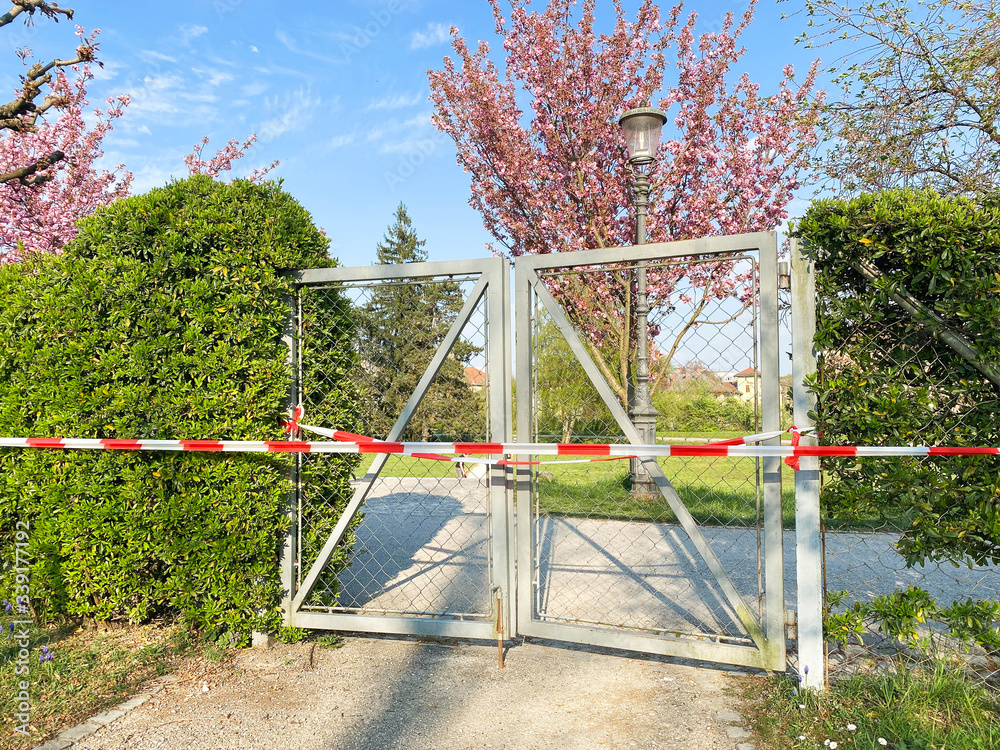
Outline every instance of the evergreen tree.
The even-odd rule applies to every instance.
[[[432,280],[382,284],[374,287],[363,314],[363,356],[371,386],[370,422],[377,437],[385,437],[415,389],[423,373],[446,336],[464,302],[462,290],[457,282]],[[484,424],[481,397],[471,388],[463,368],[480,349],[465,342],[457,341],[402,437],[407,440],[431,440],[435,435],[447,440],[475,436],[478,424]],[[427,261],[426,240],[419,239],[404,205],[400,203],[382,242],[377,245],[377,263],[394,264]]]

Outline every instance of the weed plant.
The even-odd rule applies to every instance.
[[[77,622],[42,627],[37,625],[28,626],[29,651],[28,674],[17,674],[17,657],[21,646],[16,643],[11,627],[14,615],[4,614],[0,619],[4,631],[0,638],[0,747],[19,750],[35,747],[55,734],[132,697],[146,681],[172,671],[178,659],[191,654],[200,645],[194,636],[182,627],[158,625],[125,628],[101,634],[94,630],[80,627]],[[26,734],[16,732],[19,684],[26,679],[30,684],[30,731]],[[202,644],[222,653],[220,644]]]
[[[883,674],[858,674],[834,683],[823,693],[799,690],[795,678],[783,674],[772,678],[762,690],[758,678],[749,678],[742,686],[743,712],[759,737],[754,743],[760,748],[817,748],[871,750],[886,748],[891,750],[992,750],[1000,746],[1000,694],[987,688],[957,667],[940,660],[928,660],[915,665],[899,664],[894,672]]]

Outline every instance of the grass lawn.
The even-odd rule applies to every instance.
[[[402,456],[390,455],[379,477],[456,478],[455,464],[450,461],[429,460]],[[357,478],[363,477],[368,470],[376,456],[372,454],[364,454],[354,473]]]
[[[661,495],[648,500],[634,499],[629,490],[629,461],[622,460],[585,463],[552,462],[539,467],[543,472],[538,481],[538,500],[541,511],[556,515],[645,520],[666,523],[676,522],[676,517]],[[756,524],[757,505],[755,460],[746,458],[677,457],[660,459],[659,464],[695,519],[703,524],[749,526]],[[794,522],[793,471],[783,465],[782,507],[783,523],[790,528]]]
[[[1000,694],[978,684],[955,667],[929,661],[921,665],[900,665],[896,674],[874,675],[856,675],[835,683],[822,694],[798,692],[794,677],[779,675],[770,678],[750,677],[741,679],[738,689],[741,699],[741,709],[755,735],[752,742],[760,750],[783,750],[787,748],[840,748],[844,750],[919,750],[935,748],[942,750],[992,750],[1000,746]]]

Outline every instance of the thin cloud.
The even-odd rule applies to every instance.
[[[403,121],[393,119],[386,122],[383,126],[370,131],[367,136],[367,142],[378,144],[378,154],[407,154],[419,152],[426,154],[434,152],[448,140],[433,127],[430,112],[424,112]]]
[[[265,100],[265,106],[266,110],[277,113],[272,117],[263,121],[258,129],[260,140],[264,143],[271,141],[291,131],[303,130],[312,122],[316,110],[324,103],[319,96],[314,96],[307,88],[302,88],[287,93],[282,97],[276,96]],[[325,104],[335,105],[338,101],[334,100]]]
[[[117,77],[121,71],[123,66],[119,63],[110,61],[106,61],[103,66],[93,66],[91,70],[95,80],[100,81],[109,81]]]
[[[427,48],[439,45],[447,42],[450,37],[450,31],[447,25],[439,23],[429,23],[425,31],[415,31],[412,35],[410,49],[415,50]]]
[[[181,42],[185,44],[191,40],[208,32],[208,28],[204,26],[192,24],[184,24],[179,27],[181,34]]]
[[[270,86],[269,84],[263,81],[254,81],[244,85],[240,89],[241,95],[248,97],[252,97],[257,96],[265,92]]]
[[[275,33],[276,37],[290,52],[302,55],[325,62],[335,64],[344,62],[343,60],[319,54],[303,48],[299,45],[297,41],[281,29],[277,29]]]
[[[180,76],[171,73],[163,75],[153,75],[145,77],[141,87],[130,92],[132,100],[128,108],[130,119],[145,116],[152,116],[177,112],[178,92],[184,89],[184,83]]]
[[[212,87],[216,87],[224,83],[228,83],[234,80],[234,75],[227,72],[202,68],[192,68],[191,72],[203,79],[208,86]]]
[[[370,102],[366,108],[368,110],[393,109],[397,109],[415,105],[424,101],[425,97],[420,94],[414,94],[410,95],[404,94],[395,94]]]
[[[132,193],[137,194],[145,193],[151,189],[165,185],[175,176],[176,168],[171,168],[175,161],[174,159],[165,157],[153,158],[140,154],[131,153],[128,157],[130,170],[133,174]]]
[[[177,71],[146,75],[138,86],[132,85],[130,93],[132,100],[127,110],[129,115],[121,124],[122,128],[136,127],[144,121],[152,121],[160,123],[165,115],[171,115],[172,125],[203,124],[218,121],[220,117],[218,105],[219,97],[218,92],[231,86],[234,77],[230,72],[204,68],[193,68],[186,74]]]
[[[349,145],[354,142],[355,138],[354,134],[346,134],[337,136],[331,139],[327,144],[329,148],[334,149],[340,148]]]
[[[145,62],[150,63],[154,61],[177,63],[177,58],[154,50],[143,50],[138,53],[138,57]]]

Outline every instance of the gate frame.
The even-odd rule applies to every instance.
[[[781,481],[781,462],[779,457],[762,458],[765,557],[764,568],[766,615],[763,629],[743,602],[742,598],[681,500],[654,458],[642,459],[645,466],[747,630],[755,645],[744,646],[638,634],[609,629],[542,621],[535,617],[533,587],[535,520],[533,510],[530,468],[518,467],[516,510],[521,523],[516,525],[517,559],[522,571],[517,590],[517,632],[522,635],[680,657],[695,658],[783,671],[786,662]],[[671,242],[542,255],[524,255],[515,259],[515,307],[517,382],[522,394],[533,393],[532,327],[531,294],[535,294],[562,333],[592,383],[630,443],[641,444],[641,437],[587,352],[559,304],[547,290],[538,273],[549,268],[569,268],[617,263],[757,252],[758,259],[762,431],[780,430],[780,385],[779,380],[777,232],[760,232]],[[532,406],[530,397],[517,399],[517,436],[521,443],[531,434]],[[764,444],[780,444],[780,438],[773,438]],[[516,458],[530,460],[524,453]]]
[[[513,509],[504,467],[491,466],[489,490],[490,515],[488,519],[492,610],[476,620],[302,611],[302,605],[367,496],[389,456],[377,453],[368,472],[362,479],[314,563],[303,574],[301,587],[296,583],[295,566],[300,551],[296,548],[298,483],[296,475],[289,511],[291,522],[281,554],[284,625],[294,627],[405,635],[425,635],[487,639],[496,638],[498,621],[507,634],[512,628],[511,606],[514,583]],[[483,259],[299,270],[291,274],[297,291],[292,300],[297,303],[299,287],[324,284],[433,279],[457,276],[478,277],[442,344],[438,348],[386,439],[398,440],[480,301],[485,299],[487,345],[490,440],[512,442],[512,374],[510,324],[510,263],[501,257]],[[294,379],[293,405],[300,402],[301,374],[297,365],[299,318],[298,304],[294,304],[291,330],[286,331]],[[495,612],[498,593],[502,612]]]

